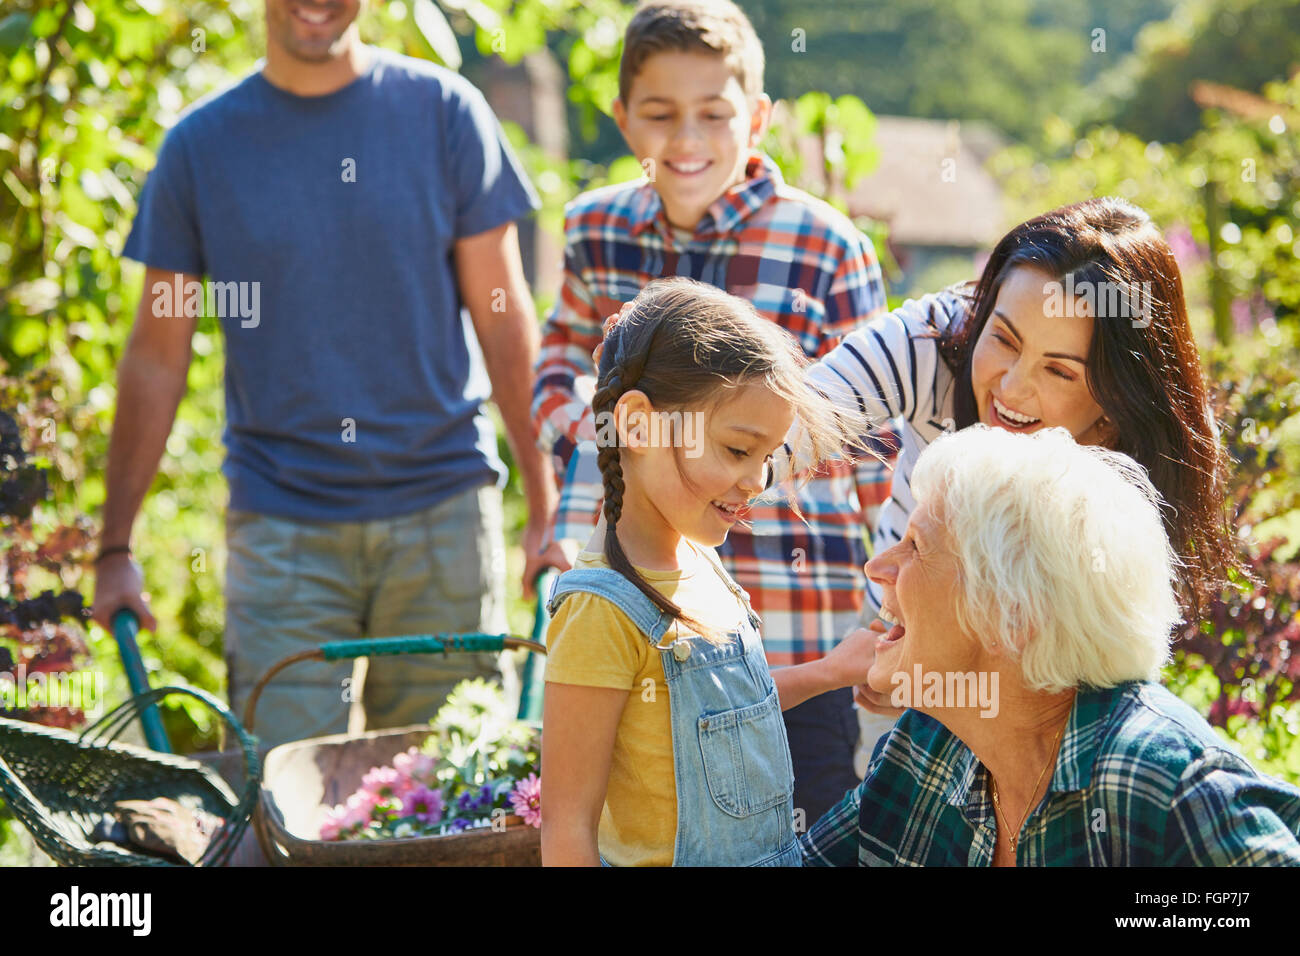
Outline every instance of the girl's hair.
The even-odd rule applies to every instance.
[[[1066,294],[1089,294],[1094,323],[1087,364],[1087,382],[1093,397],[1119,432],[1115,448],[1142,464],[1169,506],[1163,513],[1166,531],[1180,559],[1178,573],[1181,604],[1193,620],[1224,586],[1229,568],[1240,567],[1230,531],[1226,506],[1227,456],[1218,439],[1205,378],[1189,323],[1178,265],[1166,241],[1145,211],[1119,198],[1095,198],[1056,209],[1014,227],[996,246],[975,288],[968,320],[953,324],[940,338],[940,348],[956,376],[954,420],[959,429],[979,420],[971,378],[973,351],[994,307],[1002,284],[1013,267],[1033,267],[1060,281]]]
[[[730,390],[747,385],[761,385],[791,404],[799,425],[799,447],[790,453],[799,463],[819,463],[858,449],[857,437],[867,431],[863,424],[842,412],[804,380],[808,361],[791,336],[774,323],[759,316],[751,304],[714,287],[682,277],[652,281],[636,298],[625,316],[610,329],[604,341],[592,407],[598,422],[613,422],[617,402],[629,389],[644,392],[657,412],[706,410],[719,404]],[[627,557],[615,531],[621,515],[625,488],[617,429],[602,427],[598,429],[598,463],[603,483],[606,526],[604,554],[611,567],[625,576],[660,609],[714,644],[722,640],[643,579]],[[679,441],[673,440],[674,454],[680,471]]]

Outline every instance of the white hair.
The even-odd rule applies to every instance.
[[[986,642],[997,642],[1020,665],[1027,688],[1051,693],[1083,685],[1105,689],[1130,680],[1155,680],[1168,657],[1171,631],[1181,618],[1174,590],[1176,559],[1160,516],[1161,499],[1142,466],[1122,453],[1078,444],[1063,427],[1022,435],[980,424],[938,438],[919,456],[911,480],[919,508],[926,506],[947,531],[960,571],[956,617],[966,632]]]

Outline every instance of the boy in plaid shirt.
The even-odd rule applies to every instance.
[[[630,22],[625,38],[614,117],[647,179],[591,191],[575,199],[566,210],[565,276],[560,299],[544,328],[533,407],[542,447],[551,451],[564,478],[554,537],[587,540],[596,522],[602,493],[592,412],[593,350],[602,338],[602,322],[655,278],[678,275],[705,281],[751,301],[759,312],[792,334],[809,358],[823,357],[849,331],[886,309],[886,297],[873,245],[844,215],[800,190],[785,185],[773,161],[755,149],[768,122],[772,103],[762,91],[763,50],[747,17],[728,0],[645,3]],[[868,460],[827,466],[798,492],[800,517],[786,504],[754,504],[748,529],[737,526],[718,554],[762,617],[764,647],[772,667],[818,659],[861,622],[864,588],[865,532],[888,493],[889,465]],[[859,729],[850,688],[816,697],[784,713],[794,764],[796,823],[815,820],[860,780],[852,765]],[[894,435],[882,429],[878,450],[889,457],[897,447]]]

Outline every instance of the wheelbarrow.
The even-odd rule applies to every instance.
[[[286,830],[275,790],[262,789],[263,767],[255,737],[220,700],[200,690],[176,685],[151,690],[137,643],[138,617],[124,608],[113,616],[113,631],[133,696],[80,734],[0,717],[0,796],[46,854],[61,865],[122,865],[165,866],[178,864],[95,838],[96,832],[112,819],[115,801],[166,796],[226,820],[196,866],[215,866],[229,862],[258,806],[266,805],[268,843],[257,826],[260,845],[278,848],[265,856],[273,863],[320,863],[321,840],[301,840],[296,831]],[[156,703],[177,692],[195,697],[219,714],[239,743],[244,779],[238,794],[203,760],[173,755]],[[443,635],[334,642],[278,663],[259,683],[259,690],[276,672],[302,658],[337,659],[380,653],[443,652],[454,650],[493,650],[521,646],[544,652],[544,644],[504,635]],[[306,753],[318,744],[320,752],[360,760],[369,747],[377,756],[360,771],[388,760],[429,733],[428,725],[364,734],[348,747],[346,735],[284,745],[276,763],[281,791],[291,787],[292,747]],[[462,865],[477,857],[486,863],[525,861],[539,837],[530,826],[497,843],[491,853],[461,854]],[[540,724],[544,678],[541,660],[531,654],[524,666],[519,717]],[[543,599],[554,571],[544,572],[537,579],[539,599],[534,622],[534,638],[543,635],[548,622]],[[405,846],[438,840],[440,849],[468,843],[477,833],[369,844],[370,848],[401,843]],[[149,749],[116,740],[138,718]],[[329,844],[323,862],[353,863],[338,852],[348,844]],[[438,852],[413,861],[429,866]],[[253,719],[256,697],[249,701],[248,716]],[[197,755],[220,759],[234,754]],[[391,737],[386,744],[366,743]],[[341,774],[347,764],[336,761]]]
[[[540,831],[514,818],[505,826],[399,839],[330,841],[319,839],[326,810],[343,802],[360,787],[364,775],[372,768],[391,764],[396,755],[421,744],[434,730],[428,723],[351,735],[345,733],[281,744],[266,754],[266,769],[255,807],[253,825],[265,859],[273,866],[540,866]],[[491,652],[521,648],[529,650],[522,682],[518,717],[539,729],[542,705],[544,637],[549,620],[544,600],[554,571],[544,571],[535,582],[538,595],[531,639],[479,633],[376,638],[327,642],[314,649],[293,654],[274,664],[255,684],[245,708],[244,725],[251,732],[255,726],[257,703],[265,687],[283,670],[302,661],[328,662],[372,656],[417,653]]]
[[[170,866],[183,864],[131,849],[107,838],[116,819],[114,805],[119,801],[167,797],[190,811],[200,810],[224,820],[194,866],[217,866],[227,861],[248,827],[262,773],[255,742],[220,700],[197,689],[169,686],[137,694],[79,734],[22,721],[0,718],[0,795],[43,851],[59,864],[71,866]],[[222,717],[240,742],[244,760],[244,786],[237,796],[220,776],[196,760],[118,742],[118,737],[131,721],[151,711],[157,720],[156,701],[178,692],[198,698]]]

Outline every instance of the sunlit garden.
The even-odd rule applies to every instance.
[[[1056,3],[742,0],[766,51],[765,88],[776,103],[761,143],[788,183],[832,204],[874,243],[890,307],[979,275],[998,236],[1044,211],[1091,197],[1117,196],[1146,209],[1175,254],[1229,469],[1225,498],[1241,568],[1194,621],[1179,625],[1161,681],[1263,773],[1300,787],[1300,134],[1300,7],[1283,0],[1113,0],[1063,9]],[[263,6],[258,0],[15,0],[0,18],[0,168],[0,674],[13,674],[0,716],[76,732],[134,694],[114,634],[91,621],[120,363],[128,347],[146,270],[122,254],[162,141],[190,105],[253,70],[267,46]],[[566,204],[587,191],[643,179],[647,167],[627,149],[612,115],[625,29],[636,7],[618,0],[379,0],[363,4],[359,34],[366,43],[457,70],[486,93],[541,202],[523,243],[535,314],[544,321],[560,299]],[[137,635],[147,682],[227,696],[225,401],[227,342],[218,315],[199,314],[179,409],[131,533],[131,545],[157,625]],[[538,743],[497,718],[513,709],[492,690],[463,684],[460,697],[381,774],[366,778],[373,790],[401,780],[404,812],[376,813],[368,840],[412,836],[425,819],[489,825],[498,809],[537,825]],[[509,479],[504,484],[505,620],[511,635],[533,630],[536,599],[523,593],[528,493],[499,410],[488,405]],[[199,697],[178,695],[157,701],[163,729],[177,755],[238,747],[228,727]],[[78,707],[17,696],[16,682],[34,674],[85,675]],[[19,821],[0,804],[0,864],[48,864]],[[975,182],[994,199],[975,239],[956,237],[955,220],[971,218]],[[506,102],[522,88],[551,111],[541,120]],[[890,163],[917,166],[920,188],[890,180]],[[904,132],[948,145],[910,158]],[[338,810],[321,832],[337,834],[362,818]],[[930,239],[899,211],[910,207],[934,227]],[[145,746],[145,734],[132,724],[120,740]],[[482,747],[489,724],[499,755]],[[510,652],[521,672],[529,654]]]

